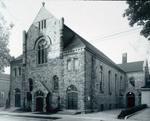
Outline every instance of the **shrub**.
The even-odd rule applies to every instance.
[[[147,108],[147,105],[146,104],[142,104],[142,105],[137,106],[120,111],[122,112],[118,115],[118,119],[124,119],[125,117],[126,116],[132,114],[145,108]]]

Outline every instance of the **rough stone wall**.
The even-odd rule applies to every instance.
[[[46,98],[48,92],[52,93],[53,97],[58,97],[58,95],[61,91],[63,80],[62,77],[62,68],[63,64],[61,59],[54,59],[50,61],[50,62],[43,65],[41,65],[37,67],[33,68],[29,68],[28,71],[26,78],[26,81],[27,91],[29,91],[29,85],[28,80],[31,78],[33,80],[34,84],[34,88],[32,93],[33,95],[33,100],[34,98],[34,93],[39,90],[43,91],[45,95]],[[61,89],[57,91],[57,92],[53,90],[53,78],[56,74],[59,79],[59,89]],[[53,99],[52,104],[54,108],[57,107],[57,104],[54,103],[58,103],[56,102],[58,101],[54,100]],[[40,82],[42,82],[47,86],[42,86],[44,85]]]
[[[139,89],[144,86],[145,82],[145,75],[144,71],[142,72],[133,72],[127,73],[128,82],[129,84],[129,79],[130,77],[134,77],[135,81],[135,89]]]
[[[91,109],[96,110],[103,110],[111,108],[116,108],[116,105],[121,105],[119,100],[120,100],[119,96],[121,92],[120,87],[122,88],[122,92],[126,91],[125,90],[125,73],[121,72],[113,67],[104,62],[99,58],[94,56],[94,55],[87,51],[86,52],[86,73],[86,79],[85,84],[86,82],[85,93],[85,101],[87,109],[87,110],[91,108]],[[97,84],[101,83],[100,82],[99,78],[100,76],[100,66],[104,67],[103,68],[103,78],[104,82],[103,85],[103,92],[100,91],[98,87],[97,89]],[[110,83],[111,87],[110,86],[111,92],[111,94],[109,94],[108,89],[108,71],[111,70],[111,79]],[[116,91],[115,90],[115,74],[117,74]],[[120,76],[122,76],[122,81],[120,85],[120,82]],[[103,104],[103,109],[101,109],[101,104]],[[92,72],[93,71],[95,72]]]
[[[142,72],[133,72],[127,73],[127,87],[126,85],[127,88],[124,94],[124,105],[126,108],[127,104],[127,97],[126,96],[128,92],[130,92],[134,93],[135,97],[135,105],[137,105],[141,104],[141,87],[143,87],[145,83],[145,75],[144,71]],[[131,85],[131,82],[130,84],[129,79],[132,77],[134,77],[135,81],[135,86]]]
[[[84,111],[85,106],[84,105],[84,100],[85,96],[84,96],[85,80],[85,72],[84,68],[85,64],[84,53],[84,48],[82,51],[82,49],[76,52],[70,53],[64,53],[63,59],[64,63],[63,69],[64,69],[63,77],[64,79],[63,91],[62,95],[64,99],[65,103],[63,104],[65,104],[65,108],[67,108],[67,95],[66,93],[67,89],[70,85],[74,85],[77,89],[78,97],[78,110]],[[79,61],[78,70],[74,70],[73,67],[74,63],[73,65],[73,60],[74,58],[78,58]],[[67,70],[67,60],[71,60],[71,71]]]

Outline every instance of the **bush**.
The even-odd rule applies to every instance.
[[[135,106],[136,107],[126,109],[121,111],[122,112],[118,115],[118,119],[124,119],[125,117],[126,116],[132,114],[145,108],[147,108],[147,105],[145,104],[141,104],[143,105]]]

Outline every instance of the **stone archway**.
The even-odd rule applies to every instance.
[[[77,88],[73,85],[72,85],[68,87],[67,90],[67,108],[70,109],[78,109],[78,97]]]
[[[35,111],[42,112],[43,112],[44,100],[44,93],[43,92],[39,90],[39,92],[38,90],[35,94],[35,100],[36,98],[35,103],[36,101],[35,105],[36,103],[35,107]]]
[[[127,104],[127,107],[130,108],[135,106],[135,94],[133,92],[129,92],[126,94],[126,98],[127,102],[126,100]]]
[[[51,107],[52,101],[52,94],[49,92],[46,97],[46,112],[51,112],[52,110],[52,105]]]
[[[20,89],[16,88],[15,91],[15,107],[20,107],[21,105],[21,93]]]

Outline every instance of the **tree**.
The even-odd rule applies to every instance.
[[[3,16],[0,12],[0,73],[4,71],[4,67],[9,66],[9,64],[11,57],[9,53],[9,51],[10,51],[8,47],[9,37],[10,30],[12,26],[8,26],[6,25],[6,21],[5,21]]]
[[[137,26],[142,26],[142,29],[140,33],[142,35],[146,38],[148,38],[149,41],[150,39],[150,1],[148,0],[137,0],[139,1],[133,0],[127,0],[127,4],[129,5],[127,9],[126,9],[124,14],[123,15],[123,16],[128,18],[129,22],[129,25],[133,27],[136,23]]]

